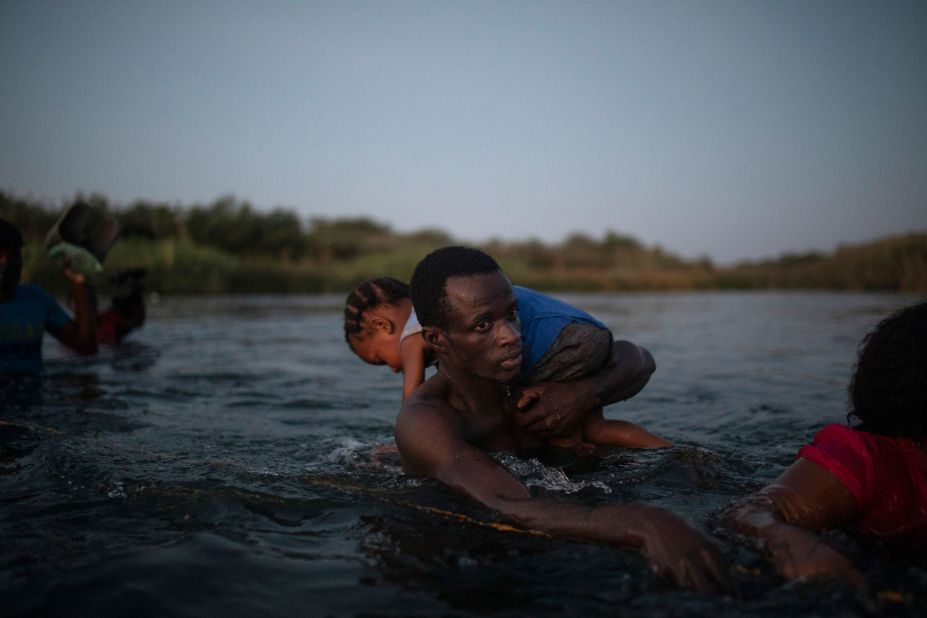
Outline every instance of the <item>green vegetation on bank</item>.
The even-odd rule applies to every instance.
[[[427,229],[411,233],[395,232],[389,225],[366,218],[313,218],[306,222],[293,212],[282,208],[264,212],[232,197],[222,197],[208,205],[185,206],[139,201],[126,206],[113,205],[102,195],[75,197],[113,213],[122,223],[122,235],[104,263],[108,274],[129,266],[148,268],[148,289],[164,294],[275,293],[345,292],[365,278],[388,275],[407,281],[417,261],[430,250],[455,241],[442,230]],[[927,231],[895,236],[860,245],[839,247],[835,252],[788,255],[772,260],[717,267],[709,259],[687,260],[657,247],[648,247],[631,237],[606,230],[600,239],[577,233],[554,245],[531,239],[520,242],[493,240],[481,244],[519,284],[547,290],[584,290],[595,291],[796,288],[806,289],[927,291]],[[60,274],[45,252],[44,237],[65,208],[0,192],[0,216],[18,224],[27,242],[24,277],[60,292]],[[96,283],[103,291],[107,288],[105,275]]]

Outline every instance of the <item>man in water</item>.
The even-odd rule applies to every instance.
[[[658,573],[668,576],[680,585],[704,591],[726,584],[714,547],[680,518],[664,509],[643,504],[587,506],[534,499],[526,487],[487,453],[491,451],[513,451],[521,447],[517,420],[524,424],[510,388],[520,375],[522,349],[516,302],[510,282],[493,259],[481,251],[459,247],[447,247],[429,254],[417,265],[411,281],[412,300],[426,340],[438,357],[438,372],[405,400],[396,422],[395,437],[406,471],[436,479],[528,528],[550,534],[640,548]],[[644,387],[655,367],[649,352],[627,341],[615,341],[612,364],[590,377],[568,383],[536,385],[532,423],[550,429],[567,416],[578,419],[595,408],[631,397]]]
[[[45,290],[34,284],[20,284],[23,240],[19,230],[8,221],[0,219],[0,374],[39,374],[43,368],[41,347],[44,331],[48,331],[66,346],[85,356],[97,352],[95,317],[84,282],[84,276],[70,269],[65,260],[63,273],[67,280],[75,308],[75,319],[71,318]]]

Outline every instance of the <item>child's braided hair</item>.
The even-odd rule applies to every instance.
[[[363,320],[364,312],[381,305],[394,305],[406,298],[410,298],[410,289],[409,285],[390,277],[383,277],[368,280],[360,284],[349,293],[345,301],[344,320],[345,341],[351,346],[351,336],[362,336],[364,328]]]

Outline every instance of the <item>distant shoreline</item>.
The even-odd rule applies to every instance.
[[[146,289],[163,295],[222,294],[345,293],[365,279],[387,275],[407,281],[416,263],[429,251],[458,241],[442,230],[428,229],[410,233],[395,232],[386,224],[366,218],[311,219],[306,226],[294,212],[280,209],[264,213],[230,197],[220,198],[208,206],[185,207],[139,201],[127,207],[112,206],[104,196],[95,195],[88,198],[76,197],[116,216],[122,226],[121,236],[106,259],[104,273],[92,279],[100,292],[108,291],[108,277],[122,268],[143,267],[148,271]],[[776,259],[743,262],[730,266],[714,265],[709,258],[684,259],[659,247],[648,247],[632,237],[607,230],[599,240],[577,233],[554,245],[537,241],[492,241],[476,244],[498,260],[514,282],[541,290],[601,292],[780,289],[927,292],[927,231],[918,231],[840,247],[833,251],[783,255]],[[36,201],[0,192],[0,216],[16,223],[26,239],[24,277],[56,291],[62,289],[60,273],[45,251],[44,237],[62,211]]]

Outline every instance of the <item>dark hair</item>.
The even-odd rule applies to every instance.
[[[863,423],[857,428],[875,433],[894,436],[917,437],[927,436],[927,301],[904,309],[881,321],[873,331],[866,335],[861,344],[853,377],[849,386],[851,410],[847,417],[857,417]]]
[[[448,307],[446,291],[446,283],[449,277],[492,273],[501,270],[495,260],[487,254],[479,250],[460,246],[449,246],[435,250],[422,259],[416,267],[411,279],[412,301],[419,323],[423,326],[447,327]]]
[[[111,299],[112,308],[123,315],[131,315],[138,306],[144,304],[144,278],[148,272],[143,268],[131,268],[122,270],[110,278],[110,282],[116,284],[116,289]]]
[[[15,249],[20,249],[23,245],[23,238],[18,228],[10,222],[4,219],[0,218],[0,247]]]
[[[368,280],[360,284],[349,293],[345,301],[344,318],[344,327],[345,339],[349,346],[351,345],[351,336],[362,336],[363,330],[363,315],[365,311],[381,305],[393,305],[410,296],[409,285],[390,277],[382,277]]]

